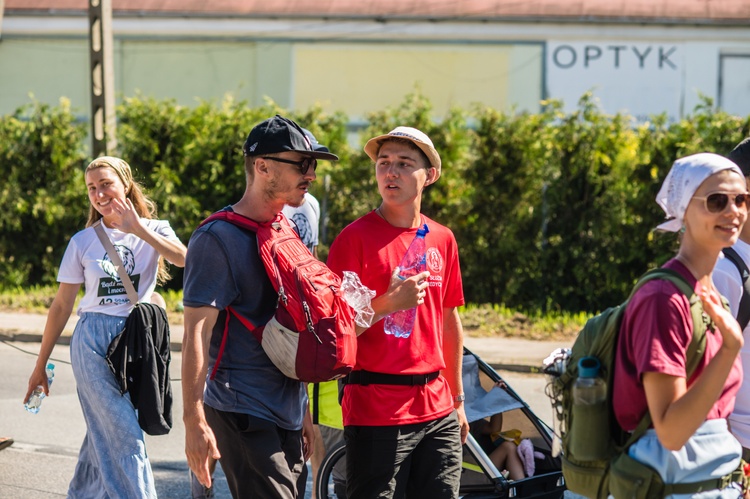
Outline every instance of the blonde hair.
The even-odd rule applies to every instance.
[[[85,169],[85,175],[93,170],[101,168],[111,168],[117,175],[123,184],[125,189],[126,198],[130,200],[140,218],[155,219],[157,215],[157,208],[155,203],[144,194],[142,186],[133,178],[131,167],[127,162],[120,158],[109,156],[102,156],[92,161]],[[157,283],[162,284],[168,281],[170,276],[163,257],[160,257],[158,262],[157,277]],[[103,217],[90,203],[88,219],[85,227],[90,227]]]

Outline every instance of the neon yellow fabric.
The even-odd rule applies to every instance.
[[[325,426],[339,429],[343,429],[343,423],[341,407],[338,402],[338,381],[327,381],[319,384],[318,414],[319,424]],[[310,410],[312,415],[313,407],[313,383],[308,383],[308,394],[310,398]]]

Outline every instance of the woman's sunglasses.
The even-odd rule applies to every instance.
[[[716,192],[704,197],[694,196],[694,198],[703,200],[706,210],[711,213],[721,213],[727,208],[730,198],[733,199],[734,204],[739,208],[745,208],[746,210],[750,194],[746,193],[737,194],[721,192]]]
[[[300,161],[295,161],[277,157],[262,157],[262,159],[275,161],[279,162],[293,165],[297,167],[302,175],[306,175],[311,167],[315,171],[317,167],[317,159],[307,157]]]

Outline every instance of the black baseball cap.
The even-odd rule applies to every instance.
[[[319,143],[313,134],[307,128],[302,128],[304,133],[310,141],[313,150],[316,151],[329,152],[329,148]]]
[[[742,141],[728,154],[728,158],[739,166],[744,176],[750,176],[750,136]]]
[[[329,152],[315,149],[311,141],[297,123],[281,116],[277,115],[262,122],[254,127],[249,134],[243,146],[243,155],[248,156],[262,156],[268,154],[284,152],[297,152],[316,159],[329,160],[339,160],[338,156]]]

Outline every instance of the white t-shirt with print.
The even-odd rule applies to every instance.
[[[96,312],[114,316],[127,316],[132,308],[125,289],[114,266],[92,227],[88,227],[74,235],[69,242],[61,263],[57,278],[59,283],[84,284],[85,293],[79,304],[78,314],[85,312]],[[149,302],[155,288],[159,254],[153,247],[135,235],[104,227],[105,232],[112,242],[132,280],[140,301]],[[179,240],[167,220],[145,220],[147,226],[159,234],[171,240]]]
[[[743,331],[745,341],[740,353],[744,375],[742,384],[736,396],[734,409],[729,418],[731,430],[735,437],[739,440],[743,447],[750,448],[750,323]],[[741,298],[743,293],[743,287],[742,278],[736,266],[727,258],[722,253],[712,274],[712,279],[719,293],[727,299],[733,316],[737,317]],[[738,240],[733,247],[745,264],[750,266],[750,245],[742,240]]]
[[[314,248],[319,242],[318,236],[319,232],[320,212],[319,201],[309,193],[305,193],[305,201],[300,207],[292,207],[286,204],[282,210],[285,216],[296,225],[300,238],[312,253]]]

